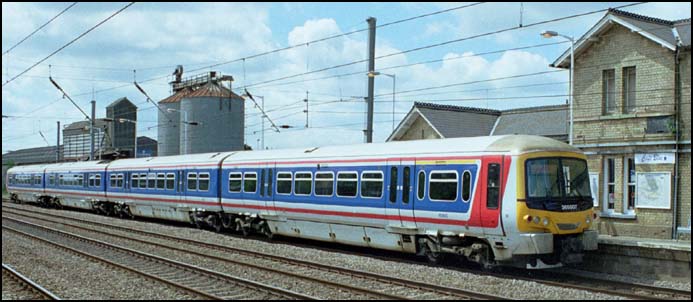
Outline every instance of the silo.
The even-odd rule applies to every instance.
[[[189,93],[182,97],[180,102],[181,122],[186,117],[183,112],[187,112],[187,120],[195,124],[189,124],[181,123],[180,136],[181,154],[188,154],[240,150],[244,150],[244,100],[239,96],[221,84],[221,80],[230,80],[232,77],[216,77],[212,71],[207,78],[207,83],[195,88]]]
[[[158,155],[161,156],[176,155],[180,154],[180,135],[179,130],[182,126],[179,113],[180,107],[180,102],[182,95],[186,93],[184,90],[181,90],[158,103],[160,109],[158,113]],[[169,112],[168,109],[172,109],[176,111]]]

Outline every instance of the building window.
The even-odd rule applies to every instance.
[[[624,206],[624,213],[634,213],[635,204],[636,188],[636,170],[633,156],[626,159],[626,165],[624,165],[624,179],[626,179],[624,191],[628,193],[625,195]]]
[[[630,67],[623,67],[623,90],[624,108],[624,112],[627,113],[635,112],[636,108],[636,69],[635,65]]]
[[[602,97],[603,101],[604,113],[607,114],[614,113],[616,109],[615,90],[615,69],[609,69],[607,70],[603,70],[602,75]]]
[[[604,178],[606,189],[604,192],[605,195],[604,198],[606,204],[605,209],[610,212],[614,210],[615,196],[615,158],[606,158],[604,164],[604,170],[606,174]]]

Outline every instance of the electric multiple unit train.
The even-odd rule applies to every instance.
[[[398,142],[298,149],[228,152],[104,161],[63,163],[14,167],[8,170],[7,187],[13,201],[87,209],[110,215],[148,217],[187,222],[215,229],[303,238],[419,254],[435,261],[446,255],[455,255],[487,266],[508,265],[530,268],[545,268],[580,262],[585,251],[597,249],[597,232],[589,229],[595,218],[585,155],[576,148],[552,139],[536,136],[513,135]]]

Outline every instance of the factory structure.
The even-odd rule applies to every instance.
[[[179,65],[174,73],[175,79],[171,82],[172,94],[158,103],[159,110],[158,115],[158,155],[162,156],[240,150],[244,150],[244,99],[231,90],[232,76],[218,74],[214,71],[182,79],[183,68]]]

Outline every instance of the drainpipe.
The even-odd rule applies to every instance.
[[[680,122],[679,124],[681,105],[681,98],[680,55],[680,46],[677,45],[675,53],[675,101],[675,174],[674,187],[673,210],[673,218],[672,239],[676,240],[678,238],[677,209],[679,196],[678,191],[680,177],[679,170],[679,156]]]

